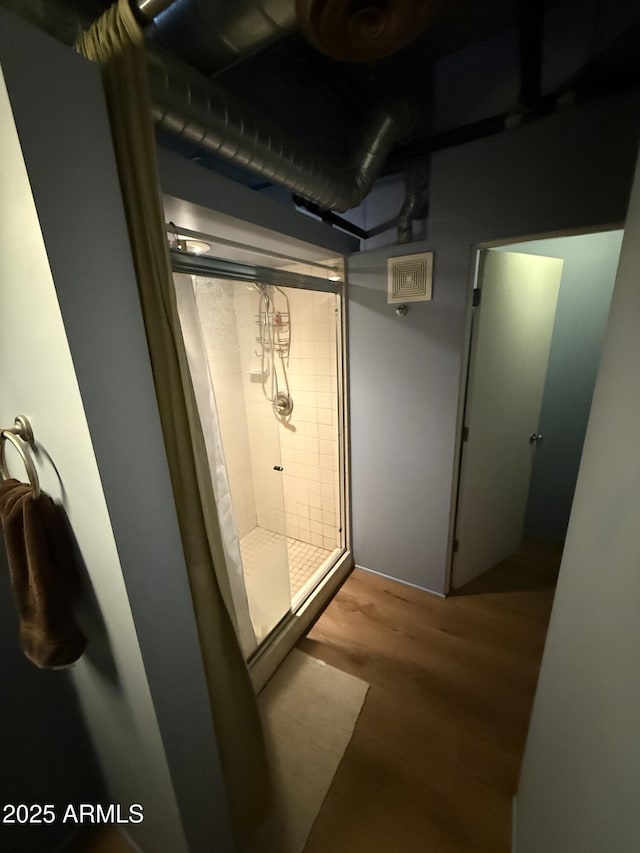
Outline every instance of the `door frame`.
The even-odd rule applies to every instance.
[[[445,587],[447,596],[455,593],[452,587],[453,563],[455,553],[454,546],[459,505],[461,475],[462,471],[462,455],[464,448],[463,434],[467,409],[467,398],[469,387],[472,339],[474,323],[474,307],[473,303],[474,291],[478,288],[481,271],[480,257],[483,250],[501,247],[507,247],[514,244],[539,240],[594,234],[624,229],[624,221],[577,228],[570,228],[526,235],[518,235],[511,237],[474,243],[470,245],[470,260],[465,312],[464,347],[461,366],[454,454],[453,486],[449,520]]]
[[[317,619],[354,568],[352,544],[351,481],[350,468],[350,414],[348,380],[348,301],[346,294],[348,285],[346,263],[342,287],[336,291],[340,312],[339,337],[337,343],[339,445],[340,492],[342,496],[340,521],[344,534],[344,548],[342,553],[299,607],[291,611],[267,637],[248,661],[249,673],[256,694],[262,689],[296,643],[310,628]]]

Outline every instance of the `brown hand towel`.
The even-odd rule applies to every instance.
[[[6,546],[14,598],[20,621],[20,639],[25,655],[40,668],[57,668],[69,665],[80,657],[86,645],[86,639],[76,624],[72,609],[72,600],[78,588],[78,575],[68,523],[63,510],[44,492],[35,499],[31,486],[12,479],[0,481],[0,515]]]

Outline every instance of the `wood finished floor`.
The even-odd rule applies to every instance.
[[[519,554],[490,571],[446,600],[356,569],[298,648],[372,684],[352,739],[313,828],[304,853],[510,853],[511,800],[517,781],[561,553],[559,546],[529,541]],[[110,826],[73,845],[72,853],[133,853],[129,843]]]
[[[510,853],[511,805],[517,782],[561,555],[560,546],[529,540],[518,554],[476,579],[447,600],[356,569],[298,648],[369,682],[371,687],[353,736],[305,847],[305,853]]]

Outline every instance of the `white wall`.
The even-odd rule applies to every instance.
[[[622,231],[616,230],[602,233],[540,240],[505,246],[504,250],[561,258],[564,262],[538,429],[543,436],[542,442],[536,445],[524,527],[525,534],[543,539],[561,541],[565,538],[600,357],[603,337],[607,321],[622,239]]]
[[[2,185],[0,190],[2,247],[0,273],[3,282],[0,311],[2,317],[0,407],[5,426],[10,426],[16,414],[25,413],[31,418],[38,444],[54,463],[39,466],[43,490],[65,505],[104,625],[88,625],[89,644],[86,654],[74,668],[73,676],[111,796],[124,803],[140,802],[148,811],[148,820],[158,820],[173,849],[186,850],[183,834],[137,640],[92,444],[30,187],[5,87],[2,91]],[[13,472],[22,479],[25,475],[14,459]],[[56,796],[56,779],[54,775],[49,796]],[[44,705],[40,724],[45,726],[48,712]],[[144,842],[146,833],[132,833]],[[146,776],[151,770],[153,782]]]
[[[203,851],[229,843],[226,801],[160,428],[99,72],[79,56],[0,10],[0,60],[11,104],[3,103],[2,188],[0,194],[3,334],[0,339],[0,417],[9,424],[20,411],[30,416],[43,454],[39,459],[44,489],[65,504],[86,567],[93,598],[85,618],[89,639],[88,651],[73,673],[74,685],[107,783],[109,800],[144,804],[145,821],[130,831],[144,851]]]
[[[497,136],[433,154],[428,240],[404,246],[388,245],[396,239],[393,230],[376,237],[387,245],[352,256],[349,263],[350,356],[354,553],[357,564],[437,592],[446,592],[451,535],[450,513],[454,498],[459,449],[461,384],[466,364],[468,310],[475,262],[474,244],[618,222],[624,218],[638,138],[639,114],[637,97],[629,95],[597,101]],[[433,302],[413,305],[407,318],[400,320],[386,303],[386,263],[389,256],[424,250],[435,250]],[[388,206],[395,186],[387,179],[380,189],[387,201],[376,212],[377,221],[387,221],[399,208]],[[375,192],[367,203],[371,211],[378,204]]]
[[[634,451],[640,419],[640,387],[637,366],[640,360],[640,291],[637,274],[640,267],[640,174],[636,175],[617,277],[575,497],[527,743],[517,799],[517,825],[514,835],[516,853],[565,853],[572,850],[582,853],[636,853],[640,836],[638,792],[640,785],[640,740],[637,733],[640,710],[640,684],[637,661],[640,644],[640,622],[638,618],[640,533],[637,510],[640,503],[640,454]]]

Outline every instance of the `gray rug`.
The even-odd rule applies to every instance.
[[[293,650],[264,689],[259,698],[271,751],[278,805],[277,813],[268,826],[263,828],[261,849],[276,853],[302,853],[313,824],[351,737],[369,687],[365,682],[330,666],[297,650]]]

